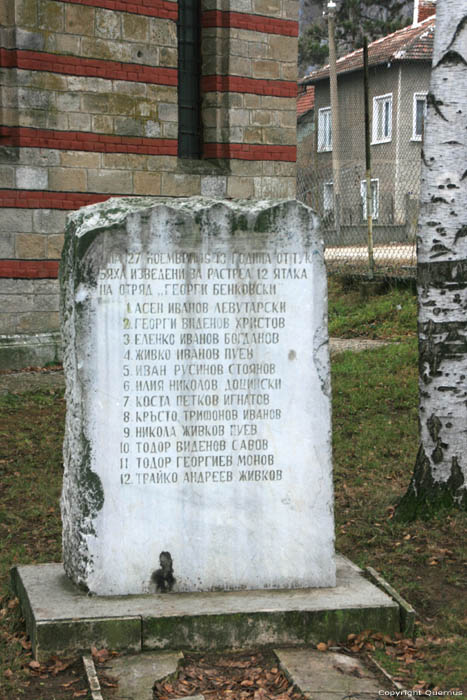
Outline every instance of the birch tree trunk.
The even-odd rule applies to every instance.
[[[396,518],[403,520],[427,517],[441,508],[455,506],[467,509],[467,3],[463,0],[438,0],[432,73],[424,138],[421,189],[421,202],[417,236],[418,274],[419,393],[420,445],[412,480],[396,511]]]

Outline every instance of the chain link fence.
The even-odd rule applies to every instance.
[[[320,216],[327,265],[330,272],[361,275],[368,275],[370,270],[367,212],[364,120],[362,90],[361,85],[350,86],[347,95],[344,89],[339,96],[340,101],[353,109],[340,110],[339,166],[336,171],[335,136],[331,131],[329,99],[329,92],[321,96],[317,84],[314,113],[300,135],[300,119],[298,130],[297,197],[316,211]],[[373,85],[370,101],[372,116],[370,132],[371,146],[371,196],[374,273],[376,277],[416,277],[416,236],[419,202],[423,124],[426,107],[426,91],[428,87],[429,71],[416,72],[411,68],[410,80],[401,81],[392,88],[386,83],[384,95],[378,96],[378,85]],[[355,99],[350,92],[350,88],[355,89]]]
[[[332,169],[298,169],[297,197],[316,211],[321,218],[321,230],[325,244],[325,258],[329,272],[356,274],[367,274],[369,267],[368,225],[366,211],[366,181],[364,164],[340,169],[340,192],[335,194]],[[372,170],[371,184],[373,213],[372,230],[374,270],[376,276],[416,276],[416,251],[415,244],[418,213],[418,196],[419,178],[417,174],[419,167],[414,167],[406,190],[397,197],[394,192],[384,189],[384,183],[393,177],[392,167],[381,167]]]

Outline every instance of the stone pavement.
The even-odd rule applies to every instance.
[[[376,700],[390,693],[391,686],[384,677],[379,678],[374,672],[365,667],[359,659],[345,654],[332,651],[322,652],[308,648],[286,648],[275,650],[280,666],[291,682],[295,684],[309,700]],[[118,679],[118,689],[112,697],[116,700],[153,700],[152,688],[155,681],[176,673],[178,664],[183,657],[180,652],[151,652],[137,655],[116,657],[106,662],[105,669],[106,674]],[[182,700],[204,700],[204,695],[196,695]]]

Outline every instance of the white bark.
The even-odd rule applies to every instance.
[[[435,508],[450,501],[466,508],[467,502],[467,8],[465,0],[438,0],[433,63],[424,140],[418,242],[419,341],[420,349],[420,413],[421,445],[412,482],[400,506],[403,515],[431,504]]]

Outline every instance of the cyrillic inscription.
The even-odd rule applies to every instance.
[[[311,257],[308,253],[245,253],[239,252],[202,254],[179,252],[150,254],[137,253],[113,257],[100,273],[98,291],[100,304],[118,304],[121,314],[122,343],[124,350],[122,366],[121,457],[114,474],[123,486],[161,486],[182,483],[281,482],[284,468],[275,464],[274,452],[267,438],[261,437],[267,421],[282,421],[281,394],[287,391],[286,381],[279,375],[276,362],[262,360],[267,346],[279,346],[288,322],[288,302],[280,298],[284,283],[308,283]]]

